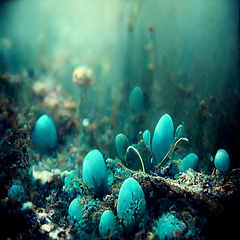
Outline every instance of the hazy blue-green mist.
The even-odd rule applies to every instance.
[[[96,76],[96,85],[86,91],[86,102],[82,109],[82,117],[88,118],[92,121],[99,119],[104,115],[111,116],[116,113],[116,127],[113,131],[113,135],[121,131],[133,139],[139,130],[148,129],[152,132],[160,116],[167,112],[172,116],[176,127],[183,122],[186,126],[187,134],[193,145],[197,145],[199,117],[199,105],[202,100],[206,102],[207,109],[206,130],[206,138],[213,148],[207,150],[212,154],[219,148],[227,148],[230,154],[236,162],[239,157],[240,131],[239,123],[240,117],[239,108],[240,98],[239,63],[239,0],[199,0],[119,1],[104,0],[100,1],[66,1],[48,0],[38,1],[21,0],[17,1],[5,1],[0,6],[0,67],[0,73],[28,74],[33,82],[44,76],[49,76],[54,83],[62,85],[64,90],[74,99],[78,99],[79,92],[72,82],[72,73],[76,64],[86,64],[92,68]],[[145,111],[144,120],[140,126],[133,127],[131,113],[128,107],[128,95],[135,86],[140,86],[144,93],[145,101]]]

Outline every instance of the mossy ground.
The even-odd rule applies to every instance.
[[[208,142],[204,142],[204,137],[199,140],[204,147],[195,150],[199,152],[203,151],[201,161],[196,172],[189,169],[186,173],[179,174],[179,165],[184,156],[193,150],[191,143],[182,142],[171,154],[161,169],[155,169],[151,162],[152,156],[141,140],[141,136],[136,138],[137,143],[133,145],[140,153],[147,173],[142,173],[142,166],[137,155],[132,151],[123,163],[118,158],[112,159],[108,157],[113,151],[112,141],[115,137],[111,135],[115,126],[114,118],[107,116],[98,119],[87,128],[80,128],[79,123],[75,114],[65,117],[59,116],[60,109],[39,108],[39,98],[34,96],[29,85],[29,80],[13,75],[5,75],[0,78],[1,87],[0,108],[0,134],[1,138],[0,145],[0,205],[2,216],[5,220],[1,233],[4,238],[47,239],[51,236],[67,239],[71,237],[76,238],[95,239],[99,238],[98,226],[102,213],[107,209],[112,210],[117,217],[117,201],[120,188],[124,180],[131,176],[138,181],[144,192],[147,205],[146,215],[132,231],[130,235],[121,235],[118,239],[152,239],[156,222],[163,214],[171,213],[187,225],[187,229],[174,233],[176,238],[182,239],[189,238],[197,238],[201,239],[219,237],[229,226],[234,234],[236,225],[230,216],[240,213],[239,203],[240,179],[240,172],[238,168],[225,175],[217,173],[211,176],[213,164],[206,150],[211,148]],[[103,155],[107,165],[110,184],[109,193],[101,199],[95,199],[84,183],[81,176],[81,164],[87,153],[94,148],[99,148]],[[31,131],[38,116],[45,111],[51,113],[56,125],[58,136],[58,145],[55,151],[49,156],[42,156],[37,153],[31,142]],[[78,173],[71,180],[68,191],[64,190],[65,186],[64,178],[59,175],[54,175],[51,181],[44,184],[39,180],[34,180],[32,174],[34,164],[47,171],[58,168],[61,172],[65,170],[74,170]],[[84,207],[84,214],[80,223],[71,223],[68,219],[68,207],[73,198],[80,195],[82,198],[81,203]],[[25,193],[22,202],[14,201],[8,194],[8,189],[14,184],[21,185]],[[197,130],[200,136],[205,135],[205,128],[202,122]],[[26,210],[21,210],[23,202],[32,202],[32,207]],[[27,97],[17,100],[26,87],[30,91]],[[46,230],[45,224],[49,224],[50,230]],[[199,114],[204,114],[201,108]],[[162,171],[161,177],[157,171]],[[44,212],[45,217],[41,218]],[[123,224],[117,219],[120,225]]]

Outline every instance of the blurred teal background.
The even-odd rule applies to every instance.
[[[239,0],[210,0],[132,1],[108,0],[96,1],[68,1],[46,0],[38,1],[20,0],[18,1],[5,1],[0,4],[0,74],[8,73],[21,75],[29,78],[32,84],[43,76],[48,76],[54,84],[60,84],[65,94],[71,99],[77,102],[79,97],[79,91],[72,81],[72,73],[76,64],[84,64],[92,68],[97,79],[94,87],[87,89],[85,103],[81,106],[80,118],[89,118],[91,122],[99,122],[105,115],[111,119],[111,136],[105,150],[110,156],[115,157],[114,140],[117,133],[124,132],[132,142],[136,142],[138,132],[148,128],[153,135],[153,130],[161,115],[168,113],[173,119],[175,128],[183,122],[186,130],[186,134],[200,158],[205,158],[209,153],[213,156],[220,147],[228,151],[233,165],[239,166],[240,122],[239,37]],[[131,113],[128,104],[129,95],[132,89],[137,86],[141,87],[144,94],[145,103],[143,115],[138,118]],[[101,130],[96,129],[96,137],[102,134]]]

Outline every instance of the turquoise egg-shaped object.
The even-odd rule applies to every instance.
[[[156,126],[153,134],[152,143],[152,152],[154,155],[158,164],[159,164],[166,155],[174,143],[174,125],[172,119],[169,114],[164,114],[159,120]]]
[[[117,206],[117,214],[119,219],[123,222],[124,228],[126,232],[131,232],[131,231],[135,225],[136,226],[145,213],[146,209],[146,202],[144,193],[141,187],[138,182],[134,179],[130,177],[125,180],[122,185],[120,189]]]
[[[215,156],[214,163],[215,167],[220,171],[223,172],[227,172],[229,170],[230,166],[230,159],[228,153],[223,149],[219,149],[216,154]]]
[[[131,92],[129,96],[129,105],[130,109],[133,113],[138,114],[142,113],[144,109],[144,96],[142,91],[140,87],[135,87]]]
[[[50,117],[45,114],[43,114],[36,122],[33,129],[32,134],[32,141],[38,151],[42,154],[46,154],[51,153],[52,149],[53,151],[56,146],[57,142],[57,136],[56,129],[54,123]]]
[[[118,237],[120,237],[119,231],[120,229],[118,225],[118,223],[112,211],[108,210],[107,210],[105,211],[104,211],[101,217],[99,225],[99,232],[101,239],[109,239],[109,236],[111,236],[111,239],[115,239]]]
[[[69,206],[68,212],[69,212],[70,219],[73,220],[80,221],[82,217],[83,213],[83,207],[80,202],[80,199],[78,198],[74,198],[76,199],[73,199]]]
[[[84,159],[82,166],[82,173],[83,179],[86,185],[92,192],[95,196],[101,198],[107,194],[108,190],[107,170],[105,162],[102,155],[99,150],[95,149],[89,152]]]
[[[179,139],[184,137],[185,133],[185,129],[183,125],[182,124],[178,126],[175,133],[175,142],[179,140]]]
[[[196,154],[192,153],[191,153],[187,155],[182,161],[180,165],[180,171],[183,172],[184,172],[190,168],[194,170],[196,170],[196,168],[198,161],[198,156]]]
[[[115,144],[118,155],[121,160],[124,160],[127,148],[128,148],[130,144],[129,145],[129,141],[128,138],[123,134],[121,133],[117,135],[115,139]]]
[[[145,130],[143,133],[143,139],[144,143],[150,151],[150,131],[149,130]]]

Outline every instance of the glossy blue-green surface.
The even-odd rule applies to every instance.
[[[56,129],[54,123],[50,117],[45,114],[43,114],[36,122],[33,129],[32,134],[32,140],[34,145],[36,145],[37,150],[42,154],[48,153],[56,147],[57,141],[57,136]]]
[[[107,171],[105,162],[102,155],[99,150],[95,149],[89,152],[84,159],[82,166],[82,173],[83,179],[88,188],[92,191],[95,196],[102,198],[108,191]]]
[[[169,114],[164,114],[159,120],[156,126],[153,134],[152,143],[152,151],[156,159],[157,163],[161,162],[161,161],[166,155],[174,143],[174,125],[172,119]]]
[[[230,159],[228,153],[223,149],[219,149],[216,154],[215,156],[214,163],[215,166],[219,171],[226,172],[229,170],[230,166]]]

